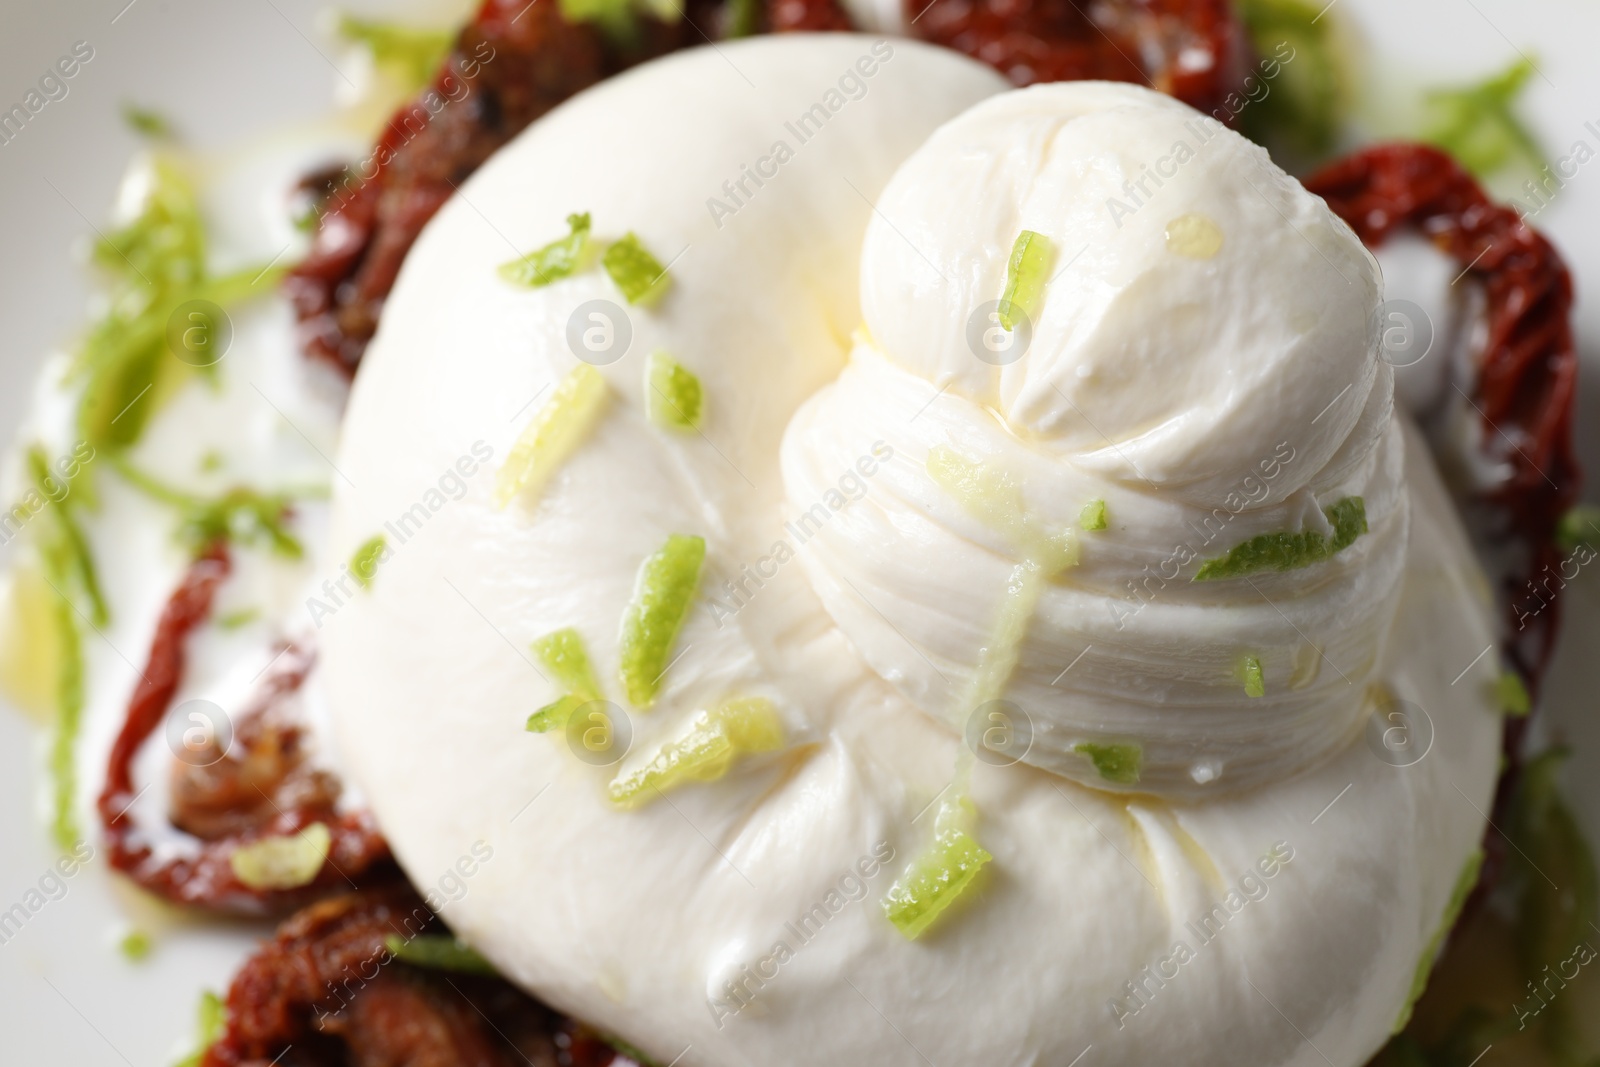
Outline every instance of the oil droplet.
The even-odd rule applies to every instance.
[[[1170,220],[1165,229],[1166,246],[1176,255],[1199,260],[1212,259],[1220,250],[1223,243],[1223,235],[1217,224],[1204,215],[1186,214]]]

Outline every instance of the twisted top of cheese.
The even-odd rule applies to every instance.
[[[894,175],[865,234],[860,289],[866,325],[840,378],[811,398],[791,422],[782,453],[789,504],[798,513],[818,499],[859,435],[883,439],[914,460],[954,455],[1011,482],[1020,506],[1040,528],[1075,532],[1079,563],[1052,576],[1032,607],[1005,694],[1027,740],[1021,759],[1089,785],[1182,795],[1285,778],[1348,744],[1366,705],[1365,685],[1393,618],[1408,526],[1390,368],[1377,359],[1371,322],[1382,291],[1376,264],[1351,231],[1253,144],[1168,97],[1132,85],[1064,83],[994,97],[940,128]],[[1016,603],[1007,581],[1030,547],[958,501],[916,462],[890,472],[867,505],[822,528],[806,565],[824,605],[873,667],[923,710],[960,728],[998,693],[970,681]],[[1034,313],[1005,331],[997,312],[1015,236],[1027,230],[1048,242],[1047,280]],[[1108,781],[1090,757],[1105,745],[1137,746],[1140,773]],[[1103,500],[1110,527],[1077,534],[1082,507]]]

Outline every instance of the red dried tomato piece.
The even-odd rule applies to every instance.
[[[226,544],[217,543],[194,562],[163,610],[140,681],[136,683],[124,725],[113,746],[98,809],[113,866],[146,889],[178,904],[251,914],[286,910],[343,885],[388,857],[388,848],[368,812],[336,812],[337,789],[293,760],[275,762],[278,775],[261,779],[260,797],[234,797],[257,811],[228,823],[213,803],[190,808],[202,829],[217,833],[190,854],[159,860],[129,811],[138,795],[133,779],[132,763],[148,738],[161,726],[184,675],[186,638],[209,617],[217,588],[232,569]],[[289,891],[262,891],[245,886],[233,872],[230,859],[237,847],[263,837],[294,834],[314,823],[326,824],[332,837],[328,861],[311,885]],[[278,700],[299,688],[311,666],[310,656],[289,649],[263,684],[256,707],[240,721],[264,718]],[[284,739],[280,731],[241,729],[240,746],[245,749],[233,768],[218,771],[217,790],[228,774],[246,775],[245,767],[260,768],[263,749],[249,750],[250,743],[280,745]],[[270,812],[256,809],[259,800],[265,800]]]
[[[590,1032],[497,977],[426,971],[396,960],[385,941],[444,931],[411,887],[398,883],[320,901],[291,916],[237,972],[227,996],[227,1020],[223,1034],[207,1051],[202,1067],[237,1067],[266,1064],[292,1050],[305,1063],[361,1067],[400,1064],[416,1067],[638,1067]]]
[[[837,0],[769,0],[766,6],[767,32],[777,33],[798,32],[848,31],[854,28],[851,19]]]
[[[592,24],[566,22],[557,3],[522,0],[485,0],[475,19],[463,29],[433,84],[391,118],[380,140],[366,159],[345,169],[320,171],[309,190],[323,200],[321,223],[308,256],[283,283],[297,314],[302,348],[352,375],[372,335],[402,262],[424,225],[479,165],[533,121],[578,92],[641,61],[706,40],[711,8],[704,0],[691,0],[681,18],[669,24],[641,18],[636,39],[624,45],[611,42]]]
[[[1226,122],[1232,115],[1222,102],[1241,85],[1251,53],[1242,28],[1228,0],[1130,0],[1091,4],[1070,0],[905,0],[913,32],[925,40],[955,49],[991,65],[1019,87],[1041,82],[1098,79],[1146,83]]]
[[[1470,399],[1483,418],[1487,446],[1510,470],[1510,477],[1485,497],[1495,536],[1518,553],[1518,561],[1505,580],[1510,655],[1534,692],[1551,655],[1559,618],[1557,590],[1549,590],[1550,604],[1531,612],[1526,603],[1536,577],[1559,566],[1562,554],[1556,543],[1557,524],[1576,501],[1582,477],[1570,435],[1579,364],[1570,320],[1573,294],[1569,271],[1549,240],[1522,222],[1516,210],[1492,202],[1474,178],[1442,151],[1418,144],[1389,144],[1368,148],[1324,168],[1305,182],[1374,249],[1398,229],[1412,229],[1424,236],[1482,285],[1487,305],[1487,333]]]

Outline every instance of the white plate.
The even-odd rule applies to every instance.
[[[87,283],[74,252],[104,219],[118,179],[137,142],[118,116],[128,100],[173,116],[192,143],[218,148],[326,111],[340,78],[315,0],[248,0],[227,6],[200,0],[99,0],[78,4],[23,4],[12,0],[0,41],[0,106],[9,107],[75,42],[87,41],[95,55],[15,141],[0,146],[0,316],[6,343],[0,362],[0,442],[12,439],[43,355],[82,325]],[[187,1049],[198,991],[223,989],[242,955],[265,928],[192,920],[166,926],[158,909],[110,876],[96,860],[0,948],[0,1042],[6,1062],[160,1066]],[[1503,67],[1521,50],[1537,58],[1543,74],[1527,89],[1523,109],[1553,160],[1581,139],[1600,148],[1600,102],[1600,73],[1591,52],[1600,35],[1600,9],[1585,0],[1335,0],[1337,17],[1361,36],[1368,69],[1362,81],[1377,114],[1394,113],[1424,85],[1463,80]],[[1586,713],[1600,676],[1600,578],[1586,573],[1570,588],[1564,637],[1547,693],[1547,725],[1579,748],[1569,786],[1591,832],[1600,828],[1600,723]],[[1567,258],[1577,280],[1579,333],[1587,364],[1579,401],[1578,438],[1585,465],[1600,474],[1600,399],[1592,351],[1600,339],[1600,304],[1582,297],[1600,285],[1600,162],[1583,167],[1537,221]],[[42,826],[40,733],[21,715],[0,708],[0,913],[23,899],[58,858]],[[144,963],[128,963],[115,949],[116,938],[132,924],[163,927],[155,953]],[[418,3],[350,5],[436,22],[440,6]]]

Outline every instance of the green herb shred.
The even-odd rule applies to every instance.
[[[1088,758],[1092,763],[1102,779],[1119,784],[1128,785],[1136,784],[1140,779],[1142,760],[1142,749],[1137,743],[1115,743],[1103,744],[1084,742],[1074,746],[1073,751]]]
[[[964,893],[972,886],[982,869],[993,857],[980,845],[973,832],[975,813],[970,801],[963,797],[957,800],[942,802],[931,846],[918,855],[890,888],[881,902],[885,915],[907,939],[914,940],[924,932]]]
[[[109,608],[103,596],[89,545],[73,513],[84,497],[73,492],[78,479],[59,479],[51,473],[43,448],[35,444],[27,451],[26,460],[34,491],[45,502],[34,535],[44,578],[56,595],[51,620],[61,652],[55,684],[55,720],[49,758],[52,802],[51,830],[57,846],[70,852],[83,837],[76,813],[77,774],[76,749],[86,702],[83,623],[96,628],[109,624]],[[87,601],[88,612],[81,612],[74,599],[80,597]]]
[[[620,674],[627,697],[636,708],[647,708],[653,703],[677,636],[695,600],[707,545],[702,537],[676,534],[669,536],[663,546],[640,565],[632,598],[624,613],[619,640]]]
[[[173,509],[178,517],[177,539],[195,556],[221,540],[245,544],[265,543],[274,553],[289,559],[298,559],[304,556],[303,544],[290,532],[288,525],[294,502],[298,499],[325,497],[325,490],[319,488],[266,492],[243,486],[235,487],[213,497],[206,497],[173,487],[141,470],[123,457],[113,456],[111,465],[128,483],[152,499]]]
[[[1334,531],[1330,539],[1318,531],[1282,532],[1256,536],[1231,549],[1226,555],[1206,561],[1195,574],[1194,581],[1202,581],[1240,577],[1266,570],[1287,571],[1324,561],[1347,548],[1368,529],[1363,498],[1345,497],[1323,512]]]
[[[682,8],[677,0],[559,0],[560,13],[568,23],[589,22],[597,25],[615,45],[636,46],[640,39],[639,15],[643,14],[665,23],[673,23],[682,16]]]
[[[729,0],[726,10],[724,25],[724,38],[734,39],[753,35],[758,32],[761,12],[761,5],[758,0]]]
[[[575,628],[567,627],[544,636],[533,642],[533,650],[543,664],[555,677],[556,683],[567,691],[554,701],[542,707],[529,716],[525,728],[530,732],[546,732],[564,727],[573,712],[587,703],[599,698],[600,691],[587,650],[580,635]]]
[[[1213,117],[1224,121],[1229,111],[1238,114],[1241,127],[1251,138],[1274,149],[1282,149],[1306,164],[1317,162],[1335,146],[1351,98],[1349,66],[1339,46],[1336,28],[1338,12],[1312,0],[1243,0],[1237,9],[1260,61],[1251,75],[1265,88],[1265,95],[1253,97],[1238,91],[1221,107],[1212,112]]]
[[[203,993],[198,1007],[196,1032],[197,1038],[195,1051],[174,1065],[174,1067],[200,1067],[207,1051],[223,1035],[227,1021],[227,1011],[224,1001],[215,993],[208,991]]]
[[[1264,696],[1266,691],[1263,667],[1259,656],[1252,654],[1243,657],[1238,672],[1243,684],[1246,696],[1250,698],[1259,698]]]
[[[420,29],[383,21],[362,18],[343,12],[338,17],[337,31],[344,39],[364,46],[369,50],[375,63],[392,69],[404,79],[408,89],[419,89],[430,83],[443,64],[457,36],[453,31]]]
[[[172,127],[168,119],[157,111],[129,103],[123,105],[122,112],[123,121],[135,132],[150,139],[164,139],[172,136]]]
[[[1600,507],[1592,505],[1580,505],[1567,512],[1559,521],[1556,533],[1557,543],[1562,550],[1571,553],[1584,545],[1593,546],[1600,543]]]
[[[144,931],[136,929],[128,932],[119,940],[118,945],[119,950],[124,957],[133,962],[140,962],[149,957],[153,947],[153,941],[149,934]]]
[[[371,537],[356,549],[349,564],[349,568],[358,585],[363,589],[370,588],[379,565],[387,556],[389,552],[385,535],[380,533]]]
[[[646,362],[645,377],[646,416],[657,425],[674,429],[696,429],[700,424],[704,403],[703,388],[699,378],[666,352],[652,352]]]
[[[588,213],[567,215],[569,234],[546,245],[525,256],[501,265],[499,269],[500,276],[509,282],[530,287],[542,287],[575,273],[581,265],[589,242],[591,218]]]
[[[261,616],[260,608],[248,607],[216,616],[214,620],[214,625],[221,630],[228,631],[240,629],[257,621]]]
[[[1000,325],[1007,331],[1013,330],[1019,321],[1036,319],[1042,302],[1049,269],[1054,252],[1052,242],[1046,237],[1031,230],[1022,230],[1015,239],[1008,263],[1006,284],[1000,300],[997,315]]]
[[[1522,717],[1528,715],[1531,709],[1531,698],[1520,674],[1513,670],[1505,670],[1499,675],[1494,684],[1494,691],[1497,704],[1505,715],[1513,717]]]
[[[207,240],[194,189],[173,159],[160,155],[152,162],[147,195],[138,217],[95,243],[92,258],[107,276],[106,312],[91,325],[74,359],[69,379],[82,385],[77,421],[84,440],[95,448],[122,449],[137,441],[159,405],[192,373],[215,374],[215,364],[197,368],[195,359],[181,360],[168,346],[169,321],[180,306],[199,299],[223,308],[248,298],[270,295],[287,268],[262,264],[217,277],[208,273],[206,261]],[[204,342],[212,340],[216,330],[211,313],[197,310]]]
[[[390,934],[385,937],[385,947],[392,956],[405,963],[424,968],[480,975],[498,975],[496,968],[474,949],[454,937],[441,935],[418,935],[408,939],[396,934]]]
[[[629,304],[654,304],[671,284],[671,279],[657,258],[643,246],[636,234],[629,232],[624,237],[608,246],[601,259],[604,269],[621,291]]]
[[[1531,60],[1523,56],[1500,73],[1471,85],[1433,90],[1424,97],[1431,117],[1420,138],[1445,150],[1480,179],[1498,171],[1519,158],[1535,171],[1545,166],[1545,154],[1514,110],[1519,94],[1537,69]]]

